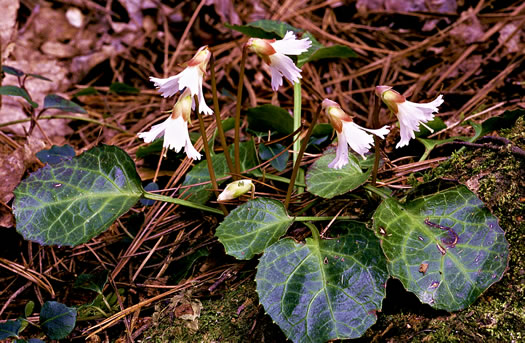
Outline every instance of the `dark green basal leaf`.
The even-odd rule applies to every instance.
[[[44,99],[44,109],[49,108],[58,109],[69,112],[76,113],[86,114],[88,112],[77,104],[58,95],[54,94],[48,94]]]
[[[252,130],[261,132],[276,131],[284,135],[290,135],[293,131],[293,118],[287,111],[279,107],[270,104],[266,104],[252,108],[251,108],[246,112],[248,119],[249,128]]]
[[[54,301],[46,301],[42,307],[40,314],[40,324],[42,329],[49,338],[58,340],[66,337],[71,333],[75,326],[76,322],[77,311],[76,309]]]
[[[94,274],[80,274],[75,281],[73,287],[78,288],[90,290],[100,294],[108,280],[109,271],[105,270]]]
[[[24,74],[24,72],[16,68],[5,65],[2,65],[2,71],[7,74],[13,75],[19,77],[23,76]]]
[[[17,337],[20,329],[21,328],[21,324],[20,320],[9,320],[11,321],[7,321],[4,323],[0,323],[0,339],[6,339],[12,337]]]
[[[140,90],[132,86],[119,82],[115,82],[110,85],[109,91],[118,94],[136,94],[140,93]]]
[[[149,182],[144,188],[145,191],[147,192],[158,191],[159,189],[159,188],[158,184],[154,182]],[[148,199],[142,198],[141,200],[140,198],[140,203],[144,206],[152,206],[155,202],[155,200]]]
[[[286,149],[286,147],[278,143],[269,145],[268,146],[262,143],[259,146],[259,155],[262,160],[266,161],[272,158],[280,153]],[[278,171],[282,171],[286,168],[289,157],[288,151],[287,150],[269,163]]]
[[[517,109],[512,111],[508,110],[498,116],[490,118],[486,120],[481,124],[471,123],[475,130],[475,135],[470,140],[470,142],[473,142],[490,132],[512,127],[518,118],[525,115],[525,109]]]
[[[336,155],[332,149],[328,149],[323,156],[311,165],[306,174],[306,178],[307,190],[311,193],[315,195],[330,199],[338,195],[344,194],[357,188],[366,182],[371,173],[371,169],[365,172],[361,170],[357,158],[349,153],[349,163],[342,168],[337,170],[328,167],[328,164],[333,161]]]
[[[476,196],[465,187],[461,185],[428,195],[422,195],[402,204],[391,198],[384,200],[373,215],[375,234],[380,238],[383,251],[386,255],[390,274],[399,279],[408,290],[416,294],[421,301],[435,308],[451,311],[461,310],[471,304],[491,285],[501,279],[508,263],[508,244],[497,220]]]
[[[21,97],[25,99],[33,108],[37,108],[38,104],[32,100],[27,91],[21,88],[16,86],[7,85],[5,86],[0,86],[0,95],[20,96]]]
[[[174,274],[170,277],[170,281],[172,281],[176,284],[188,276],[193,269],[195,264],[200,258],[209,256],[209,252],[207,248],[204,247],[197,250],[193,253],[177,261],[173,267],[173,270],[175,270]]]
[[[249,201],[239,206],[230,213],[219,226],[216,231],[216,235],[218,239],[224,246],[227,254],[242,260],[247,260],[264,251],[266,247],[272,244],[285,234],[287,229],[293,223],[293,218],[289,217],[282,203],[273,199],[263,198],[259,198]]]
[[[276,38],[281,39],[283,38],[287,31],[299,32],[300,30],[286,23],[278,21],[272,20],[260,20],[253,22],[246,25],[235,25],[225,24],[226,27],[230,28],[249,36],[252,37],[268,39]]]
[[[95,88],[91,87],[87,87],[85,88],[80,90],[73,94],[73,98],[81,96],[94,95],[98,95],[99,93]]]
[[[210,181],[207,162],[204,160],[196,164],[189,173],[186,174],[183,184],[185,186]],[[242,171],[253,168],[257,165],[257,159],[254,142],[252,141],[240,143],[240,149],[241,169]],[[207,184],[198,186],[194,186],[187,190],[184,194],[191,194],[187,200],[195,203],[204,204],[209,200],[212,194],[211,190],[213,186],[209,183]],[[220,153],[212,156],[212,163],[217,179],[223,178],[228,175],[229,171],[224,153]],[[217,180],[219,186],[227,180]],[[230,154],[233,160],[233,148],[230,148]]]
[[[26,239],[45,245],[60,245],[74,246],[85,242],[104,231],[121,215],[128,211],[139,199],[143,193],[140,179],[136,171],[134,163],[126,153],[117,147],[102,145],[69,160],[65,160],[53,165],[47,165],[24,179],[15,190],[13,209],[17,224],[16,229]]]
[[[69,160],[76,155],[74,148],[67,144],[63,146],[58,146],[54,145],[49,149],[42,150],[36,153],[36,157],[43,163],[56,164],[64,160]]]
[[[259,298],[266,311],[293,342],[306,342],[319,343],[334,339],[359,338],[377,320],[376,311],[380,310],[385,294],[385,284],[388,277],[384,258],[377,239],[362,223],[352,222],[346,222],[339,224],[347,227],[347,233],[335,239],[317,241],[311,238],[306,238],[306,244],[297,243],[293,240],[288,238],[279,241],[266,249],[257,268],[256,281]]]
[[[329,47],[324,46],[316,40],[316,39],[310,32],[306,32],[301,38],[308,37],[312,43],[311,47],[305,52],[299,56],[297,62],[297,66],[300,67],[308,62],[331,58],[344,58],[357,57],[357,54],[350,48],[346,46],[340,45],[333,45]]]

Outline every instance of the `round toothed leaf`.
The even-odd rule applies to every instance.
[[[501,279],[508,262],[508,244],[496,219],[476,196],[464,186],[456,186],[430,195],[419,195],[403,204],[391,198],[384,200],[373,216],[375,233],[381,240],[381,246],[387,258],[389,271],[391,275],[401,280],[405,288],[416,294],[421,301],[435,308],[451,311],[463,309],[469,305],[492,284]]]
[[[216,231],[216,235],[218,239],[225,247],[226,253],[239,259],[250,259],[255,255],[263,252],[265,248],[275,242],[286,233],[286,231],[293,221],[293,218],[289,217],[282,203],[273,199],[263,198],[257,198],[241,205],[232,211],[219,226]]]
[[[340,169],[329,168],[328,164],[333,161],[336,155],[332,150],[328,150],[323,156],[313,163],[306,173],[306,178],[307,190],[312,194],[326,198],[332,198],[338,195],[344,194],[357,188],[366,182],[371,173],[371,169],[365,172],[363,172],[356,157],[350,154],[349,157],[349,163]]]
[[[0,339],[6,339],[10,337],[17,337],[22,325],[20,320],[18,319],[16,320],[10,320],[3,323],[0,323]]]
[[[305,245],[288,238],[280,240],[266,249],[259,263],[256,279],[259,298],[266,311],[293,342],[323,342],[334,339],[358,338],[377,320],[376,313],[380,308],[385,295],[385,284],[388,277],[385,259],[381,251],[378,239],[362,223],[352,222],[344,222],[339,224],[347,229],[346,233],[334,239],[320,240],[308,238]]]
[[[114,146],[99,146],[80,155],[40,169],[21,182],[14,192],[16,197],[13,206],[17,224],[15,229],[27,239],[45,245],[63,245],[74,246],[85,242],[107,229],[118,217],[128,211],[139,199],[143,193],[140,179],[136,171],[134,163],[124,151]]]
[[[40,326],[49,338],[58,340],[64,338],[69,335],[75,327],[77,312],[76,308],[69,307],[61,303],[53,301],[46,301],[42,307],[40,314]]]

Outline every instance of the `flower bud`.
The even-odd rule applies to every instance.
[[[251,180],[247,179],[236,181],[228,184],[218,197],[217,200],[222,201],[231,200],[237,198],[251,190],[254,186]]]
[[[398,113],[398,105],[406,101],[405,97],[396,91],[391,88],[393,87],[387,86],[376,86],[376,95],[381,96],[382,100],[393,113],[396,114]]]
[[[190,89],[186,88],[177,101],[173,107],[173,111],[171,115],[172,119],[176,119],[180,116],[183,116],[184,121],[189,122],[192,109],[192,98]]]

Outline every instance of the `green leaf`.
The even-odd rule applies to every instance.
[[[265,144],[261,143],[259,146],[259,155],[262,160],[266,161],[272,158],[286,149],[286,147],[278,143],[266,146]],[[286,168],[289,157],[289,153],[287,152],[283,153],[276,158],[269,163],[278,171],[282,171]]]
[[[207,162],[204,160],[194,166],[190,172],[186,174],[183,184],[185,186],[210,181]],[[253,168],[257,165],[257,159],[254,142],[252,141],[240,143],[240,148],[241,169],[242,171]],[[211,191],[212,187],[209,182],[208,184],[191,187],[184,195],[191,194],[187,200],[196,203],[202,204],[206,203],[213,193]],[[223,178],[228,175],[229,171],[224,153],[220,153],[212,156],[212,163],[217,179]],[[227,180],[217,180],[219,185],[225,182]],[[230,154],[233,159],[233,148],[230,149]]]
[[[259,298],[266,311],[293,342],[324,342],[330,340],[360,337],[377,320],[376,311],[380,310],[385,294],[385,284],[388,277],[384,258],[377,239],[362,223],[352,222],[339,223],[347,228],[347,233],[335,239],[323,240],[306,238],[306,244],[296,243],[293,239],[287,238],[279,241],[266,249],[257,268],[256,281]]]
[[[230,28],[242,33],[251,37],[262,38],[267,39],[278,38],[282,39],[287,31],[299,32],[300,30],[286,23],[280,21],[270,20],[260,20],[253,22],[246,25],[237,25],[225,24],[226,27]]]
[[[80,274],[75,281],[73,288],[80,288],[90,290],[95,292],[101,294],[104,287],[107,282],[109,273],[107,270],[93,274]]]
[[[6,339],[10,337],[17,337],[20,329],[21,328],[21,324],[20,320],[12,320],[1,323],[0,324],[0,339]]]
[[[149,182],[144,188],[144,190],[148,192],[157,191],[159,190],[159,188],[158,184],[154,182]],[[155,200],[148,199],[142,198],[141,200],[140,198],[140,203],[144,206],[152,206],[155,202]]]
[[[100,93],[94,88],[92,87],[87,87],[85,88],[80,90],[73,94],[73,98],[81,96],[92,95],[96,95]]]
[[[47,165],[23,180],[14,192],[16,197],[13,205],[17,231],[26,239],[46,245],[52,244],[73,246],[86,242],[106,229],[121,215],[128,211],[139,199],[143,193],[140,179],[136,171],[134,163],[124,151],[114,146],[101,145],[69,160],[65,160],[53,165]]]
[[[306,178],[307,190],[311,193],[329,199],[348,192],[357,188],[366,182],[371,173],[371,168],[367,172],[363,172],[355,155],[349,154],[349,163],[342,168],[337,170],[327,166],[336,156],[332,149],[328,149],[323,156],[313,163],[307,171]]]
[[[298,56],[297,65],[299,67],[303,66],[306,62],[314,61],[331,58],[344,58],[357,57],[358,55],[350,48],[346,46],[340,45],[333,45],[329,47],[326,47],[317,41],[315,37],[309,32],[306,32],[302,38],[308,37],[312,43],[311,47],[305,52]]]
[[[118,94],[136,94],[140,93],[140,90],[132,86],[119,82],[115,82],[110,85],[109,91]]]
[[[419,161],[424,161],[429,155],[433,149],[437,146],[448,142],[452,142],[457,140],[461,140],[466,141],[470,139],[470,137],[463,136],[459,136],[457,137],[451,137],[446,139],[438,140],[430,139],[416,138],[417,140],[423,144],[425,148],[425,152],[424,153],[421,157]]]
[[[434,119],[428,122],[423,125],[419,125],[419,131],[415,132],[414,133],[416,137],[420,138],[425,137],[433,133],[429,131],[425,126],[425,125],[433,129],[433,132],[437,132],[447,127],[446,125],[441,118],[436,116]]]
[[[287,111],[274,105],[267,104],[252,108],[250,108],[247,112],[249,128],[254,131],[265,132],[269,130],[273,131],[274,130],[284,135],[290,135],[293,131],[293,118]]]
[[[49,149],[42,150],[36,153],[36,157],[43,163],[54,164],[58,163],[64,160],[68,160],[72,158],[76,155],[74,148],[67,144],[63,146],[58,146],[54,145]]]
[[[85,114],[88,112],[77,104],[73,102],[55,94],[50,94],[45,96],[44,103],[44,109],[49,108],[59,109],[65,111],[75,113],[80,113]]]
[[[384,200],[373,215],[375,233],[381,240],[382,248],[387,258],[389,273],[399,279],[408,290],[416,294],[421,301],[435,308],[451,311],[461,310],[471,304],[491,285],[501,279],[508,262],[508,244],[497,220],[476,196],[462,185],[427,195],[420,195],[402,204],[391,198]]]
[[[498,116],[490,118],[486,120],[481,124],[471,123],[475,130],[475,135],[470,140],[470,142],[473,142],[485,135],[493,131],[497,131],[502,129],[512,127],[518,118],[525,115],[525,109],[517,109],[511,111],[507,110],[502,114]]]
[[[77,311],[76,309],[54,301],[46,301],[42,307],[40,314],[40,323],[41,327],[47,336],[51,339],[55,339],[57,340],[62,339],[69,335],[75,327]]]
[[[24,72],[16,68],[5,65],[2,65],[2,71],[7,74],[13,75],[19,77],[23,76],[24,74]]]
[[[293,218],[289,217],[282,203],[273,199],[263,198],[259,198],[249,201],[239,206],[230,213],[219,226],[216,231],[216,235],[218,239],[225,247],[226,253],[239,259],[246,260],[250,259],[255,255],[264,251],[266,247],[272,244],[285,234],[287,229],[293,223]]]
[[[0,86],[0,95],[20,96],[21,97],[25,99],[33,108],[37,108],[38,104],[32,100],[27,91],[19,87],[15,86],[8,85],[6,86]]]
[[[209,252],[207,248],[204,247],[197,250],[191,254],[182,258],[178,261],[176,263],[174,267],[176,271],[172,276],[171,280],[177,284],[180,281],[188,276],[193,268],[195,264],[201,257],[205,257],[209,256]]]
[[[48,78],[38,74],[31,73],[27,73],[27,77],[28,76],[42,80],[50,82],[54,82],[52,80]]]
[[[32,301],[28,301],[25,306],[24,311],[24,315],[26,318],[30,316],[33,312],[34,307],[35,303]]]

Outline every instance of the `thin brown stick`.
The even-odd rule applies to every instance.
[[[213,102],[217,128],[218,133],[220,142],[223,149],[226,160],[230,173],[235,173],[235,168],[232,162],[225,136],[222,124],[220,109],[219,105],[216,85],[215,64],[215,58],[213,52],[211,52],[210,63],[211,85],[213,97]]]
[[[285,209],[289,209],[288,208],[291,198],[292,190],[293,192],[295,182],[302,159],[315,125],[319,116],[321,110],[321,106],[320,104],[314,113],[314,116],[311,123],[300,149],[295,163],[293,169],[284,204]]]
[[[235,117],[235,127],[234,150],[234,154],[235,172],[237,176],[241,173],[240,160],[240,150],[239,146],[240,142],[240,116],[242,101],[242,94],[243,90],[246,56],[247,58],[247,46],[243,45],[239,76],[238,86],[237,91],[237,97]],[[233,179],[239,179],[236,175]]]
[[[199,123],[200,131],[203,143],[204,150],[211,182],[214,190],[215,195],[217,198],[219,194],[217,190],[218,186],[216,178],[209,147],[208,142],[206,135],[207,135],[202,115],[199,110],[198,96],[196,94],[194,97],[195,104],[195,108],[199,119]],[[223,204],[219,203],[220,208],[224,214],[224,215],[228,215],[228,211]]]

